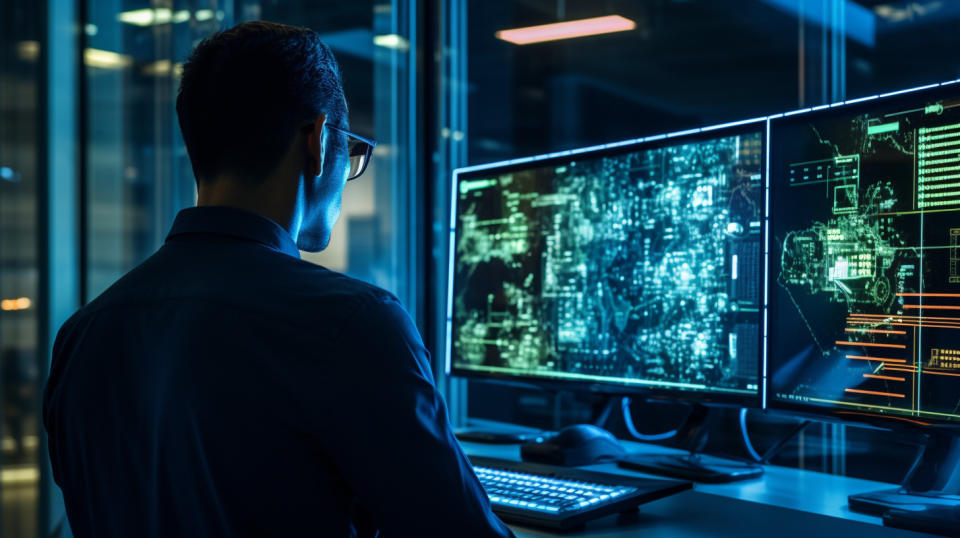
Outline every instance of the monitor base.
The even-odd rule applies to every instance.
[[[960,536],[960,509],[956,506],[932,506],[921,510],[894,509],[884,513],[883,518],[884,526],[944,536]]]
[[[852,511],[875,515],[881,515],[889,509],[898,509],[912,511],[920,511],[940,506],[960,506],[960,440],[949,432],[931,432],[927,437],[926,442],[918,457],[901,486],[897,488],[848,496],[848,506]]]
[[[618,466],[627,469],[699,482],[708,483],[724,483],[759,478],[765,470],[759,465],[731,460],[699,454],[673,455],[658,455],[641,453],[629,455],[618,461]]]
[[[956,506],[960,507],[960,497],[954,496],[939,496],[907,493],[900,487],[887,490],[883,490],[853,495],[848,496],[848,504],[850,509],[855,512],[879,516],[888,510],[895,509],[914,511],[923,511],[932,507],[943,506],[951,507]]]

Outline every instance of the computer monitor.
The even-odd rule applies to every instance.
[[[870,422],[890,428],[900,425],[944,429],[960,423],[960,95],[960,84],[894,94],[772,119],[770,125],[770,205],[768,407],[846,420]],[[926,492],[936,491],[936,480],[926,475]]]
[[[454,175],[448,311],[447,368],[453,375],[539,382],[614,393],[642,392],[648,395],[698,401],[757,406],[760,398],[761,298],[763,219],[764,121],[756,121],[734,126],[688,132],[459,170]]]

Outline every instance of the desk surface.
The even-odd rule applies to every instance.
[[[593,521],[583,529],[563,536],[615,538],[630,536],[683,538],[708,536],[825,538],[831,536],[914,537],[927,535],[882,527],[881,518],[851,512],[847,506],[847,495],[896,487],[891,484],[768,465],[762,478],[728,484],[696,484],[693,490],[640,506],[637,512],[627,515],[613,515]],[[519,445],[487,445],[475,443],[462,443],[467,454],[514,460],[520,460]],[[677,450],[659,446],[623,441],[625,448],[631,452],[681,454]],[[612,463],[585,467],[590,470],[632,476],[654,476],[621,469]],[[518,538],[536,536],[553,536],[549,531],[511,525]]]

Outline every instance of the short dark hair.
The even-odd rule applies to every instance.
[[[314,30],[261,21],[240,24],[203,40],[193,51],[184,66],[176,106],[180,126],[197,181],[211,179],[219,174],[230,173],[246,181],[257,182],[274,170],[287,150],[298,125],[323,113],[336,124],[346,116],[346,107],[339,68],[334,56]]]

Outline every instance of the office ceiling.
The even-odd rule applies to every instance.
[[[832,81],[834,65],[843,62],[847,98],[960,76],[960,61],[954,58],[960,19],[960,2],[923,1],[911,2],[847,1],[842,5],[847,36],[844,61],[831,53],[830,38],[839,28],[830,20],[831,1],[759,0],[720,2],[705,0],[523,0],[471,4],[468,22],[471,101],[470,134],[487,138],[480,144],[490,150],[480,160],[542,151],[755,116],[838,99]],[[497,30],[617,13],[637,22],[636,31],[525,46],[508,44],[493,37]],[[563,128],[548,123],[561,115],[583,115],[579,121],[567,126],[568,136],[556,137]],[[503,117],[487,113],[491,110],[503,111]],[[575,130],[587,130],[585,136],[576,136]]]

